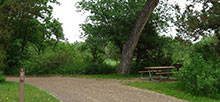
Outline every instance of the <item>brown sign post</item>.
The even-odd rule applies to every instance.
[[[20,101],[20,102],[24,102],[24,86],[25,74],[25,70],[22,68],[20,71],[20,99],[19,97]]]

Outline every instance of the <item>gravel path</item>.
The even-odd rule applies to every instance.
[[[105,79],[101,80],[91,79],[73,78],[65,77],[40,77],[42,78],[36,77],[29,77],[31,78],[26,78],[26,83],[36,86],[47,91],[55,96],[64,102],[183,102],[185,101],[181,100],[175,98],[150,91],[146,90],[139,89],[127,86],[121,85],[121,82],[124,82],[124,80],[119,80]],[[6,79],[9,81],[18,81],[18,78],[15,78],[11,77]]]

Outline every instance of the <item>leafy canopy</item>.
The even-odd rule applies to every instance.
[[[4,52],[2,54],[6,55],[6,57],[3,61],[10,67],[15,67],[15,66],[19,67],[19,63],[24,59],[28,59],[27,51],[27,47],[30,45],[34,45],[39,51],[40,52],[44,47],[47,42],[52,41],[63,39],[64,39],[63,34],[63,30],[61,26],[61,23],[58,22],[58,20],[53,18],[52,16],[52,12],[53,8],[52,7],[49,3],[55,3],[60,4],[55,0],[1,0],[0,5],[0,43],[0,52]]]
[[[147,0],[137,0],[139,1],[133,0],[98,0],[100,1],[94,0],[83,0],[79,2],[78,1],[77,8],[78,6],[78,11],[87,13],[91,14],[87,17],[87,21],[83,24],[81,24],[81,28],[85,32],[81,35],[87,37],[86,41],[90,47],[91,51],[93,51],[93,56],[96,56],[95,58],[102,55],[96,55],[99,53],[104,53],[103,50],[107,46],[112,44],[117,47],[115,52],[119,55],[118,58],[119,58],[121,53],[123,44],[124,44],[127,39],[128,35],[129,34],[138,15],[144,5],[146,1]],[[154,35],[158,35],[160,33],[158,32],[167,31],[167,29],[166,29],[168,25],[167,21],[171,19],[169,15],[172,15],[167,11],[171,10],[169,6],[166,1],[167,0],[163,0],[159,3],[162,3],[158,7],[154,14],[151,17],[147,25],[143,34],[145,35],[145,39],[151,40],[148,36]],[[147,44],[144,45],[143,39],[140,43],[143,44],[140,46],[147,46]]]

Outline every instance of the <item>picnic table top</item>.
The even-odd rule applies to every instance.
[[[154,70],[165,69],[174,69],[176,67],[172,66],[159,66],[157,67],[144,67],[144,69],[150,69]]]

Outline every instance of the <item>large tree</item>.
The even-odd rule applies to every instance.
[[[106,43],[104,42],[110,41],[120,49],[120,53],[122,50],[123,44],[124,44],[126,40],[130,30],[133,27],[129,25],[132,25],[135,21],[136,16],[137,18],[137,13],[140,12],[141,8],[142,8],[144,3],[147,0],[140,0],[136,1],[132,0],[98,0],[100,1],[94,0],[81,0],[83,1],[79,2],[77,6],[80,11],[88,12],[90,15],[87,17],[88,21],[81,25],[82,30],[84,31],[83,36],[91,38],[94,37],[94,38],[98,37],[102,42],[100,43]]]
[[[121,53],[123,45],[127,38],[128,33],[132,26],[130,26],[135,20],[136,15],[141,9],[145,0],[141,0],[137,1],[129,0],[128,1],[124,0],[99,0],[101,1],[93,0],[82,0],[82,1],[78,3],[78,8],[83,11],[88,12],[91,14],[87,17],[88,21],[81,25],[82,30],[84,31],[83,36],[87,37],[86,41],[89,46],[88,46],[91,50],[93,57],[96,61],[98,53],[103,53],[103,48],[105,45],[106,47],[109,42],[118,48],[114,49],[116,52]],[[116,57],[118,57],[121,55],[119,54],[120,55]]]
[[[0,45],[1,51],[2,49],[6,56],[4,62],[10,67],[8,68],[19,67],[19,63],[24,59],[27,59],[28,55],[27,54],[27,50],[28,45],[32,44],[36,46],[37,46],[38,50],[41,50],[47,41],[63,39],[63,33],[61,25],[57,20],[52,17],[52,10],[53,10],[49,3],[59,3],[55,0],[31,0],[33,1],[27,0],[1,0],[0,5]]]
[[[108,46],[109,42],[117,47],[113,49],[120,55],[114,56],[119,58],[123,48],[123,43],[124,45],[126,41],[136,19],[144,6],[146,2],[146,0],[140,0],[136,1],[132,0],[102,0],[98,1],[94,0],[81,0],[83,1],[79,2],[77,6],[79,11],[83,11],[91,13],[90,14],[87,18],[87,22],[81,25],[83,32],[84,30],[83,36],[87,37],[86,43],[87,42],[90,44],[93,49],[97,49],[92,51],[98,51],[103,50],[103,46]],[[152,41],[152,43],[157,40],[158,33],[162,31],[167,31],[166,27],[168,26],[167,21],[172,18],[170,18],[168,11],[171,10],[168,5],[166,0],[161,0],[161,1],[159,6],[151,17],[150,21],[146,23],[149,26],[145,26],[144,34],[146,38],[142,40],[147,39]],[[140,46],[149,46],[143,43],[146,43],[142,41]],[[148,39],[149,37],[153,37],[153,36],[157,39]],[[149,48],[150,47],[144,47],[145,50]],[[140,52],[140,49],[139,51],[136,52]]]
[[[133,56],[134,51],[136,47],[141,34],[149,18],[153,12],[153,11],[158,4],[159,2],[159,0],[147,0],[147,1],[139,15],[131,31],[127,41],[126,42],[123,46],[123,49],[120,63],[119,72],[120,74],[125,75],[129,74],[130,73],[130,69]]]

